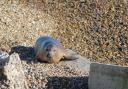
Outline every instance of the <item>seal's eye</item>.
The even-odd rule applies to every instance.
[[[47,49],[46,47],[46,51],[49,51],[48,47]]]

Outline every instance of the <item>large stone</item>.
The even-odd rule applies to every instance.
[[[94,63],[93,62],[90,66],[89,82],[89,89],[128,89],[128,67],[124,67],[113,65],[109,65]]]
[[[2,81],[6,81],[4,83],[4,85],[7,85],[2,87],[4,87],[4,89],[27,89],[27,85],[25,80],[25,76],[23,70],[21,62],[18,54],[15,53],[9,56],[8,54],[4,52],[0,52],[0,71],[1,69],[0,74],[0,80],[1,86],[2,84],[3,86]]]

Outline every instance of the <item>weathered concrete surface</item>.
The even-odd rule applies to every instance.
[[[89,82],[89,89],[128,89],[128,67],[124,67],[112,65],[99,64],[97,63],[92,63],[90,66]]]
[[[1,52],[0,55],[0,65],[1,63],[0,68],[0,70],[3,70],[1,71],[0,72],[0,85],[2,86],[3,84],[1,82],[6,81],[4,84],[5,85],[7,86],[3,86],[4,88],[5,89],[27,89],[27,85],[25,80],[25,76],[23,71],[21,62],[18,54],[15,53],[9,56],[10,55],[3,53],[5,52]]]

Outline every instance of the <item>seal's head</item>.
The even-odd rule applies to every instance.
[[[58,63],[61,59],[63,57],[63,53],[60,47],[52,43],[48,43],[48,44],[44,46],[43,51],[43,53],[42,51],[40,55],[39,53],[39,56],[40,60],[45,61],[51,63]]]

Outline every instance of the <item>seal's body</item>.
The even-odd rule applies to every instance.
[[[64,57],[65,53],[65,49],[64,48],[59,41],[56,40],[51,37],[45,36],[38,38],[35,44],[35,48],[36,58],[37,58],[41,61],[43,61],[51,63],[57,63]]]
[[[43,36],[43,37],[38,38],[35,44],[35,48],[36,58],[40,60],[40,61],[44,61],[50,63],[57,63],[62,59],[68,59],[73,60],[78,58],[74,55],[77,55],[75,52],[73,53],[69,51],[68,50],[70,49],[65,49],[61,44],[60,42],[56,40],[51,37],[47,36]]]

